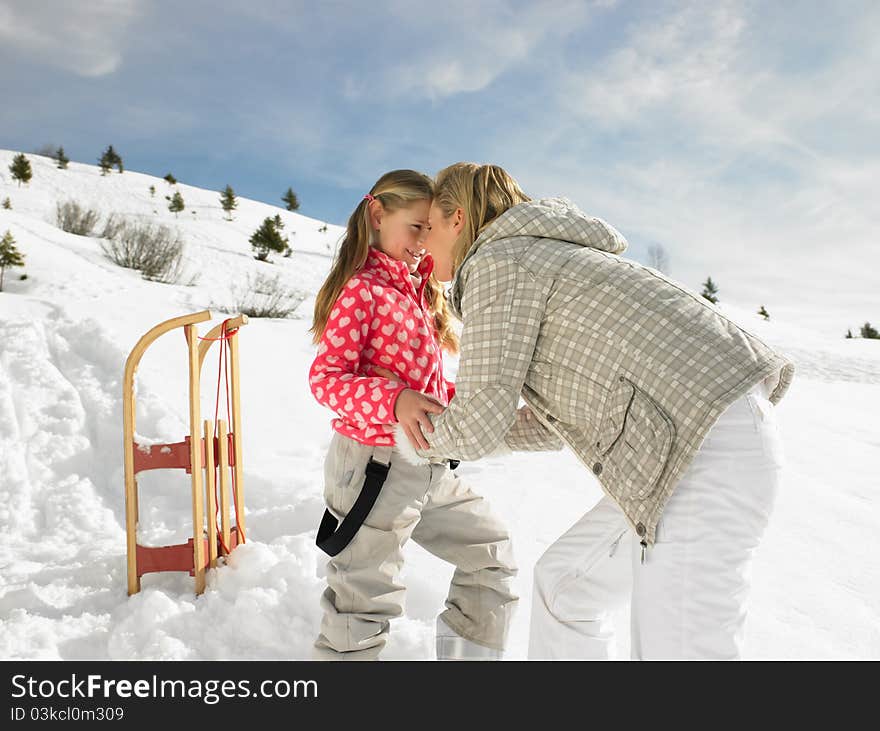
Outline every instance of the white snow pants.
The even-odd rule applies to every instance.
[[[543,553],[535,568],[529,644],[529,659],[601,659],[615,656],[612,613],[630,601],[632,659],[739,659],[741,652],[753,556],[764,534],[778,492],[784,460],[774,409],[763,382],[733,403],[718,419],[668,501],[657,527],[655,545],[649,546],[642,564],[640,540],[629,526],[618,506],[607,495]]]

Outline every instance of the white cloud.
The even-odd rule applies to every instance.
[[[124,48],[124,32],[139,14],[142,3],[137,0],[78,0],[74,2],[47,2],[43,0],[30,0],[23,2],[0,0],[0,41],[32,60],[69,70],[81,76],[98,77],[113,73],[120,65]]]
[[[611,1],[588,3],[576,0],[557,0],[551,3],[515,3],[508,0],[488,0],[478,3],[456,0],[427,12],[416,3],[397,1],[383,9],[399,35],[385,40],[388,48],[379,48],[347,81],[347,94],[354,99],[368,95],[396,98],[408,96],[438,100],[461,93],[471,93],[485,89],[503,74],[531,61],[545,44],[564,38],[582,28],[591,20],[595,10],[603,10],[615,4]]]

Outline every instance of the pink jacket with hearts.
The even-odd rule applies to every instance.
[[[406,265],[371,247],[365,265],[347,283],[332,309],[309,373],[310,388],[317,401],[339,415],[331,424],[335,430],[366,445],[394,445],[394,407],[399,394],[406,388],[415,389],[447,405],[454,393],[454,385],[443,377],[442,355],[431,312],[424,294],[425,285],[434,265],[430,255],[426,255],[418,267],[418,277],[411,276]],[[385,368],[396,374],[399,382],[374,374],[377,367]]]

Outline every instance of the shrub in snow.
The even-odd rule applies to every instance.
[[[125,221],[111,216],[105,227],[105,238],[101,245],[102,250],[106,256],[119,266],[139,270],[145,279],[167,283],[178,283],[182,272],[183,243],[178,234],[165,226],[146,223]]]
[[[85,208],[75,201],[71,200],[63,203],[56,203],[56,220],[57,226],[66,232],[84,236],[91,235],[100,217],[97,211]]]
[[[56,147],[54,143],[47,143],[36,149],[32,150],[32,154],[50,158],[55,160]]]
[[[863,338],[874,339],[880,339],[880,332],[869,323],[870,322],[866,322],[861,328],[861,335]]]
[[[12,209],[11,201],[10,201],[9,197],[6,197],[3,201],[3,208],[8,210]]]
[[[176,191],[171,199],[169,206],[170,211],[175,213],[175,217],[177,214],[185,209],[185,203],[183,198],[180,192]]]
[[[242,313],[249,317],[262,318],[289,318],[306,298],[306,293],[286,288],[281,282],[279,274],[274,277],[260,273],[248,276],[246,285],[233,285],[231,289],[232,295],[230,304],[223,303],[212,305],[218,310],[232,314]]]

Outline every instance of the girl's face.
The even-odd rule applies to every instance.
[[[440,207],[436,203],[432,203],[429,214],[429,232],[424,242],[425,247],[434,259],[434,274],[439,281],[448,282],[452,280],[453,248],[463,227],[464,217],[463,209],[459,208],[447,218]]]
[[[410,272],[416,271],[425,253],[423,242],[428,229],[429,200],[421,200],[413,203],[406,207],[389,212],[377,201],[371,203],[370,214],[373,228],[377,233],[376,248],[395,259],[406,263]]]

